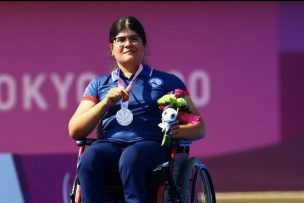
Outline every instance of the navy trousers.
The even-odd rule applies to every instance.
[[[126,203],[146,203],[146,185],[145,187],[146,174],[157,166],[169,160],[169,149],[161,146],[159,142],[148,140],[139,141],[134,143],[115,143],[98,140],[93,145],[86,149],[80,158],[80,163],[77,171],[81,187],[82,203],[104,203],[107,201],[106,192],[106,177],[108,176],[119,175],[117,174],[112,174],[119,169],[119,173],[123,185],[124,197]]]

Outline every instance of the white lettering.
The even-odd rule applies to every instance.
[[[205,71],[201,70],[196,70],[192,72],[191,71],[188,79],[187,78],[188,84],[188,88],[191,95],[191,99],[192,99],[194,104],[198,107],[202,107],[207,105],[209,103],[210,99],[210,82],[208,74]],[[174,74],[178,77],[185,83],[186,83],[186,81],[184,76],[180,71],[174,70],[169,71],[169,72]],[[201,86],[198,85],[202,84],[201,85]],[[202,91],[199,90],[201,89]]]
[[[2,74],[4,75],[0,75],[0,110],[3,111],[7,111],[11,109],[16,103],[16,82],[14,79],[14,78],[7,74]],[[7,87],[7,100],[5,101],[3,101],[2,97],[3,97],[1,89],[2,90],[3,90],[2,85]]]
[[[189,88],[192,94],[191,96],[195,105],[198,107],[202,107],[207,105],[209,103],[210,99],[210,80],[208,75],[205,71],[201,70],[196,70],[191,73],[189,77]],[[199,88],[198,84],[201,84],[202,94],[198,94],[200,93],[198,89]],[[198,82],[201,81],[201,83]]]
[[[74,78],[74,76],[72,73],[68,73],[63,82],[61,82],[58,74],[54,73],[52,75],[51,73],[50,79],[55,87],[56,91],[57,89],[59,99],[58,103],[59,109],[63,110],[67,108],[67,102],[68,90],[70,89],[72,82]]]
[[[37,105],[38,108],[42,110],[47,110],[47,104],[42,96],[39,91],[39,89],[40,85],[44,82],[45,78],[45,74],[39,74],[37,78],[31,84],[31,77],[29,74],[25,74],[23,77],[23,106],[25,110],[30,110],[32,106],[32,101],[35,101]]]
[[[88,82],[92,80],[92,78],[96,77],[96,74],[88,72],[86,73],[84,73],[80,75],[76,83],[76,90],[77,88],[76,97],[76,101],[80,101],[86,88],[88,84]]]
[[[20,80],[17,80],[12,76],[8,74],[0,74],[0,111],[8,111],[13,109],[17,105],[17,101],[21,101],[23,109],[27,111],[32,110],[34,104],[39,110],[46,111],[52,103],[48,103],[43,94],[48,94],[41,88],[45,85],[53,87],[58,96],[57,108],[61,110],[65,110],[69,108],[69,103],[74,102],[79,103],[88,84],[93,78],[97,76],[94,72],[84,72],[77,75],[71,72],[61,76],[59,73],[53,73],[49,75],[42,73],[38,73],[38,75],[34,77],[28,73],[21,75],[21,89],[18,95],[17,82]],[[170,71],[182,80],[187,86],[191,95],[192,100],[197,107],[202,107],[208,105],[211,97],[210,80],[208,73],[203,70],[197,69],[191,72],[187,72],[187,75],[177,70]],[[71,91],[75,98],[71,101],[68,96]]]

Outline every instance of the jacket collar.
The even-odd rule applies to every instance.
[[[139,77],[140,75],[144,75],[150,77],[151,77],[153,72],[153,68],[149,67],[150,66],[140,64],[140,66],[144,66],[143,67],[142,71],[139,73]],[[116,82],[119,78],[119,69],[117,66],[111,73],[111,77],[113,82]]]

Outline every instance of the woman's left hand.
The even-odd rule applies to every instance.
[[[170,129],[170,133],[169,133],[171,137],[171,138],[176,139],[176,138],[180,138],[180,128],[178,120],[176,123],[172,125]]]

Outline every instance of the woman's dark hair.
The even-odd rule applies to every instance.
[[[134,31],[138,34],[142,41],[144,46],[147,44],[146,35],[143,27],[139,20],[132,16],[123,16],[114,21],[110,29],[109,36],[109,43],[112,43],[114,39],[117,35],[120,32],[125,29],[129,29]]]

